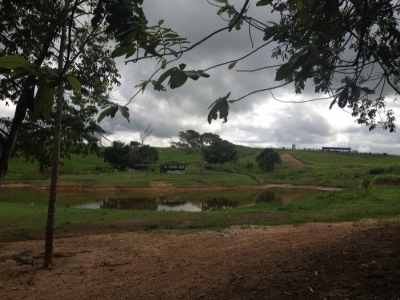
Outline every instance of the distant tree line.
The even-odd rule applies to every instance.
[[[146,145],[141,146],[141,143],[133,141],[129,145],[124,143],[120,141],[114,141],[110,147],[105,148],[104,153],[104,161],[110,163],[114,168],[122,171],[128,168],[133,169],[136,164],[155,164],[158,160],[158,151],[156,148]]]
[[[227,140],[223,140],[219,135],[211,133],[205,133],[201,134],[194,130],[187,130],[178,134],[179,138],[179,142],[172,142],[170,146],[188,150],[188,152],[197,154],[201,156],[201,171],[205,172],[205,163],[219,164],[222,170],[222,165],[229,162],[235,163],[239,160],[238,153],[235,145]],[[123,171],[129,168],[136,168],[140,165],[155,164],[159,158],[157,149],[148,145],[144,145],[140,142],[132,141],[128,144],[118,141],[114,141],[111,146],[104,149],[104,161],[109,163],[116,169]],[[270,148],[266,148],[256,156],[256,161],[260,169],[264,172],[273,172],[276,164],[281,164],[281,158],[279,154],[276,150]]]
[[[211,133],[205,133],[201,134],[194,130],[187,130],[183,132],[179,132],[179,141],[170,143],[172,146],[180,148],[188,149],[189,152],[195,152],[201,156],[201,171],[204,172],[205,170],[205,162],[213,163],[222,165],[227,162],[236,162],[238,159],[238,155],[237,151],[236,146],[228,141],[221,139],[219,135]]]

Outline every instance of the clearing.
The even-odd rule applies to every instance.
[[[55,239],[55,268],[51,270],[42,269],[44,242],[38,240],[18,242],[0,243],[0,299],[196,299],[400,299],[400,218],[385,225],[373,220],[339,223],[312,223],[296,226],[257,227],[253,226],[233,227],[220,231],[185,232],[160,230],[141,233],[133,232],[98,234],[96,228],[86,227],[83,233],[78,231],[69,233],[69,237]]]

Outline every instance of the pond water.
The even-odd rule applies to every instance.
[[[231,208],[265,202],[288,202],[304,200],[322,192],[315,190],[289,189],[271,188],[262,190],[233,190],[187,193],[154,194],[134,193],[92,193],[87,192],[59,193],[57,203],[57,207],[87,208],[92,209],[119,209],[142,210],[165,211],[205,211]],[[48,193],[28,188],[2,188],[0,191],[0,202],[31,204],[32,205],[47,205],[48,199]]]

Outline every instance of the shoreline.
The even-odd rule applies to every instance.
[[[342,190],[341,188],[325,187],[321,186],[309,185],[274,184],[267,184],[256,186],[214,186],[192,187],[178,188],[180,187],[159,187],[137,188],[127,188],[105,187],[91,187],[75,185],[64,185],[62,184],[58,186],[58,192],[102,192],[121,193],[125,192],[130,193],[134,192],[143,193],[162,193],[185,192],[219,191],[230,190],[260,190],[272,188],[297,189],[310,189],[324,191],[333,191]],[[32,188],[41,191],[49,191],[51,186],[42,186],[32,183],[11,183],[9,184],[3,184],[0,188]]]

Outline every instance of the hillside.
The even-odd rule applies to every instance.
[[[186,164],[186,174],[182,176],[160,175],[157,167],[147,171],[117,172],[100,157],[93,155],[84,156],[73,155],[70,160],[65,158],[62,161],[60,183],[75,185],[77,184],[94,187],[129,187],[133,188],[138,187],[145,188],[157,186],[180,187],[229,186],[254,186],[268,184],[314,185],[330,187],[355,187],[360,185],[363,179],[375,180],[375,184],[398,185],[400,181],[400,157],[385,154],[316,152],[297,150],[277,150],[280,155],[293,158],[299,162],[294,164],[287,160],[276,166],[275,173],[262,173],[257,164],[255,158],[261,149],[242,146],[237,146],[239,154],[239,162],[221,165],[213,165],[212,170],[205,173],[200,173],[200,156],[195,153],[190,153],[186,150],[174,148],[159,148],[159,162],[175,160]],[[44,186],[49,184],[49,171],[39,174],[37,164],[19,158],[11,161],[5,183],[33,183]]]

